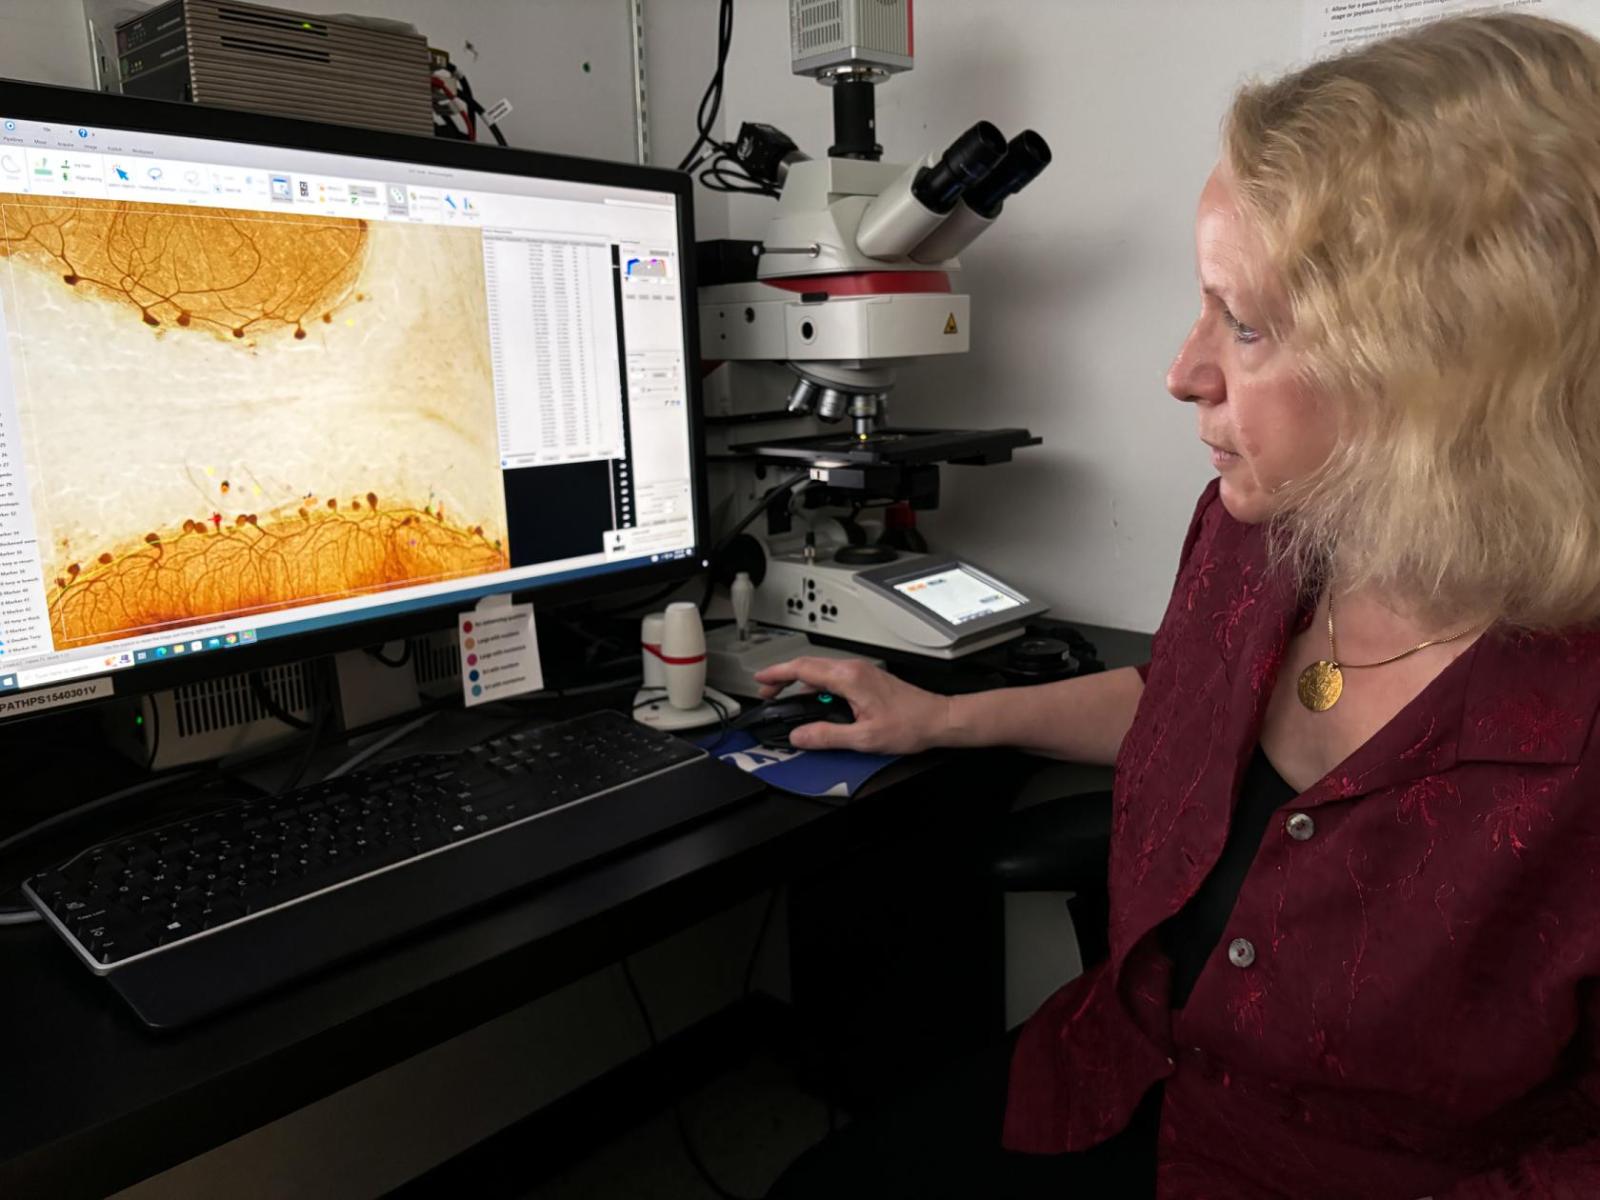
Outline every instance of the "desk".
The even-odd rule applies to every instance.
[[[1002,814],[1010,796],[994,785],[999,752],[928,756],[898,764],[857,803],[841,808],[774,792],[698,826],[555,883],[542,886],[188,1030],[163,1035],[150,1032],[41,925],[0,931],[0,1023],[6,1034],[6,1086],[0,1099],[0,1196],[101,1196],[172,1166],[458,1035],[756,893],[835,863],[856,848],[895,840],[913,812],[920,827]],[[1109,663],[1131,661],[1146,638],[1087,629]]]

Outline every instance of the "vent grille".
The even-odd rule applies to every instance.
[[[289,32],[296,36],[312,35],[327,38],[330,30],[327,25],[306,17],[264,9],[228,7],[219,5],[215,11],[219,20],[233,24],[241,24]]]
[[[459,677],[459,660],[453,631],[448,634],[417,637],[410,639],[409,646],[416,683],[421,687]]]
[[[252,693],[246,675],[236,675],[182,686],[174,690],[173,697],[178,737],[193,737],[269,719],[270,715]],[[309,715],[310,705],[305,673],[299,664],[266,669],[260,673],[268,692],[290,713],[300,716]]]
[[[841,46],[844,41],[844,31],[842,21],[841,0],[812,0],[809,4],[802,0],[800,7],[800,48],[804,53]]]
[[[220,37],[220,44],[225,48],[252,54],[326,64],[332,62],[332,55],[326,50],[285,45],[225,34]]]

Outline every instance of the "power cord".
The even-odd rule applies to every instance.
[[[722,1200],[756,1200],[730,1191],[721,1184],[711,1172],[695,1145],[679,1102],[674,1100],[671,1106],[675,1123],[685,1154],[704,1183]],[[741,1000],[748,999],[752,991],[754,974],[779,893],[775,887],[769,894],[744,973]],[[624,979],[644,1025],[652,1051],[659,1048],[660,1043],[646,1003],[632,972],[628,959],[624,958],[620,963]]]
[[[715,753],[726,740],[731,730],[731,722],[732,716],[725,705],[710,695],[704,695],[701,700],[717,714],[719,725],[719,734],[717,740],[706,748],[707,753]],[[661,696],[635,703],[631,712],[636,713],[643,709],[651,707],[661,702]],[[664,685],[651,685],[639,689],[644,692],[656,692],[665,693],[666,689]]]
[[[715,69],[697,109],[696,121],[697,137],[678,165],[678,170],[692,172],[699,164],[698,156],[702,147],[708,144],[717,145],[710,133],[720,110],[723,95],[725,67],[731,44],[733,29],[733,0],[721,0],[718,16],[718,30]]]
[[[247,683],[253,697],[268,714],[291,728],[302,731],[307,731],[313,728],[312,723],[297,717],[281,704],[268,688],[264,675],[259,671],[252,671],[247,676]]]
[[[383,654],[381,647],[368,647],[364,653],[381,664],[392,669],[399,669],[409,664],[412,658],[412,641],[408,639],[403,642],[403,649],[399,657],[392,659]]]
[[[811,481],[808,473],[801,473],[783,481],[767,491],[753,508],[726,534],[721,538],[707,556],[711,566],[707,574],[706,584],[699,604],[702,614],[708,609],[714,592],[718,560],[744,531],[771,506],[772,502],[780,496],[809,486]]]
[[[300,785],[320,745],[333,705],[331,696],[327,694],[321,660],[308,660],[308,669],[312,673],[314,717],[309,725],[301,723],[308,732],[302,752],[291,772],[272,793],[275,798],[280,798]]]
[[[711,568],[699,606],[703,614],[709,605],[715,584],[715,571],[719,558],[740,534],[762,515],[779,495],[810,482],[809,475],[802,472],[776,485],[763,494],[752,509],[725,535],[712,547],[707,556]],[[616,609],[595,610],[603,615],[623,617],[648,611],[661,600],[683,587],[686,581],[679,580],[666,585],[641,600],[636,600]]]

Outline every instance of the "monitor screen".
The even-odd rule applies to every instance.
[[[894,590],[910,600],[926,608],[949,624],[957,626],[1021,606],[1022,601],[960,565],[939,570],[932,574],[894,584]]]
[[[0,98],[34,110],[0,117],[0,693],[140,668],[521,590],[688,558],[698,547],[695,435],[683,251],[687,191],[646,169],[432,143],[209,113],[222,136],[196,136],[157,117],[172,106],[78,97],[59,120],[37,109],[50,90],[14,87]],[[81,120],[87,102],[105,121]]]

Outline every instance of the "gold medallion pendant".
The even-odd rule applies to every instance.
[[[1318,660],[1304,669],[1298,678],[1297,695],[1304,706],[1313,712],[1324,712],[1331,708],[1342,695],[1343,679],[1338,663],[1326,660]]]

